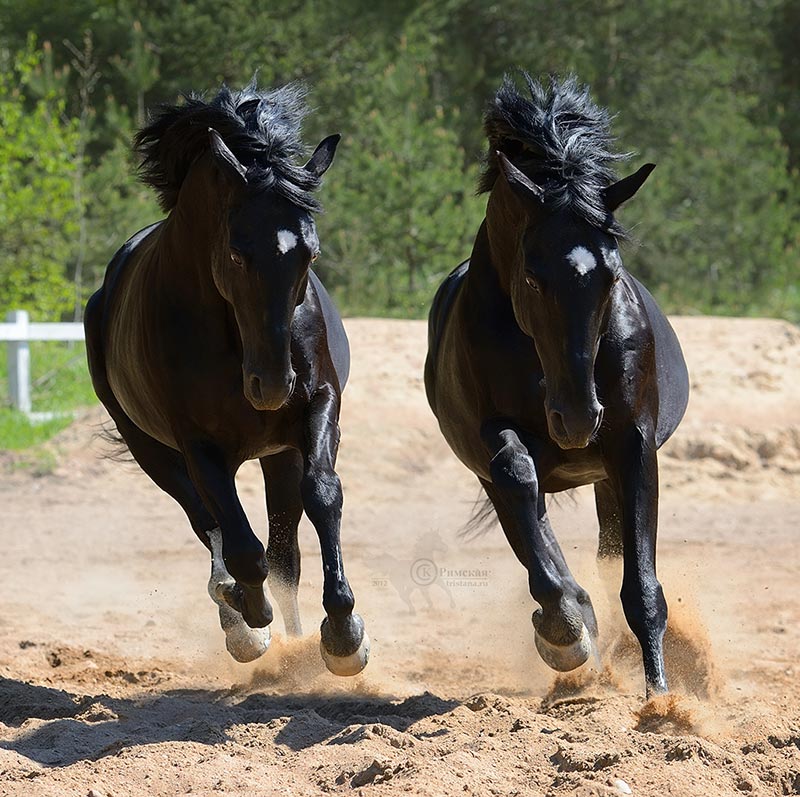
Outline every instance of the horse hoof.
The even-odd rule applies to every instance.
[[[244,621],[240,614],[226,605],[219,605],[220,623],[226,635],[226,648],[234,660],[241,663],[246,663],[254,661],[266,652],[271,642],[271,633],[269,627],[259,628],[250,628]]]
[[[534,635],[536,648],[544,662],[553,669],[560,672],[565,672],[573,670],[585,663],[591,654],[592,648],[591,637],[585,624],[583,624],[581,636],[576,642],[563,646],[555,645],[547,640],[535,631]]]
[[[324,635],[320,642],[320,650],[322,658],[328,670],[334,675],[346,677],[358,674],[365,668],[369,660],[370,648],[370,639],[364,629],[362,638],[357,650],[348,655],[334,655],[326,649],[324,642]]]

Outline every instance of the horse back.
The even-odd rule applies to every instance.
[[[315,291],[325,324],[329,350],[333,364],[339,383],[340,391],[343,391],[349,376],[350,364],[350,353],[349,344],[341,317],[325,287],[315,273],[309,269],[309,281]]]
[[[163,220],[152,224],[140,230],[128,239],[113,256],[106,270],[102,291],[107,308],[115,293],[116,288],[127,266],[129,266],[133,256],[137,249],[147,237],[163,224]]]
[[[438,351],[445,324],[455,299],[468,271],[470,261],[466,260],[457,266],[445,279],[438,289],[434,297],[428,317],[428,353],[425,366],[425,384],[428,401],[435,413],[434,392],[435,375],[433,370],[438,356]]]
[[[655,355],[659,401],[659,413],[656,431],[656,442],[659,447],[672,435],[683,417],[688,404],[689,392],[689,376],[683,353],[675,331],[649,291],[635,278],[631,277],[641,298],[643,306],[651,326],[655,344]]]

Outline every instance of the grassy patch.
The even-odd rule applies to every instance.
[[[86,361],[85,346],[81,343],[35,342],[30,343],[32,407],[34,412],[70,413],[82,407],[90,406],[97,401],[92,388]],[[8,388],[8,366],[7,347],[0,344],[0,450],[20,450],[45,442],[71,423],[69,415],[41,422],[33,422],[22,413],[11,409]]]

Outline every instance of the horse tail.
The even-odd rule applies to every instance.
[[[471,516],[459,533],[458,537],[467,541],[472,541],[486,534],[494,527],[498,520],[494,507],[489,497],[481,488],[480,492],[474,503]]]
[[[109,419],[104,421],[99,424],[95,433],[94,438],[102,441],[105,445],[105,451],[100,455],[105,459],[117,462],[136,462],[127,444],[115,425],[113,421]]]
[[[562,510],[565,506],[576,507],[578,503],[576,496],[577,494],[577,488],[570,488],[557,493],[553,493],[547,494],[547,507],[554,506]]]
[[[471,516],[459,533],[458,537],[467,541],[472,541],[488,533],[499,521],[494,506],[482,488],[474,503]],[[562,510],[565,505],[577,506],[576,488],[572,488],[556,494],[547,494],[547,507],[554,505]]]

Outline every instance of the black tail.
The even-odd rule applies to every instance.
[[[106,445],[106,450],[101,456],[106,459],[122,463],[136,462],[127,444],[115,425],[113,421],[109,419],[104,421],[97,426],[94,437],[103,441]]]
[[[490,499],[481,488],[480,492],[474,503],[471,517],[458,534],[459,538],[469,541],[475,540],[487,533],[499,522],[493,505]],[[557,494],[547,494],[548,506],[553,505],[563,509],[565,503],[572,506],[577,506],[576,489],[572,488]]]
[[[494,507],[490,499],[481,488],[480,492],[474,503],[473,508],[472,515],[458,535],[462,539],[469,541],[477,539],[490,531],[498,521]]]

